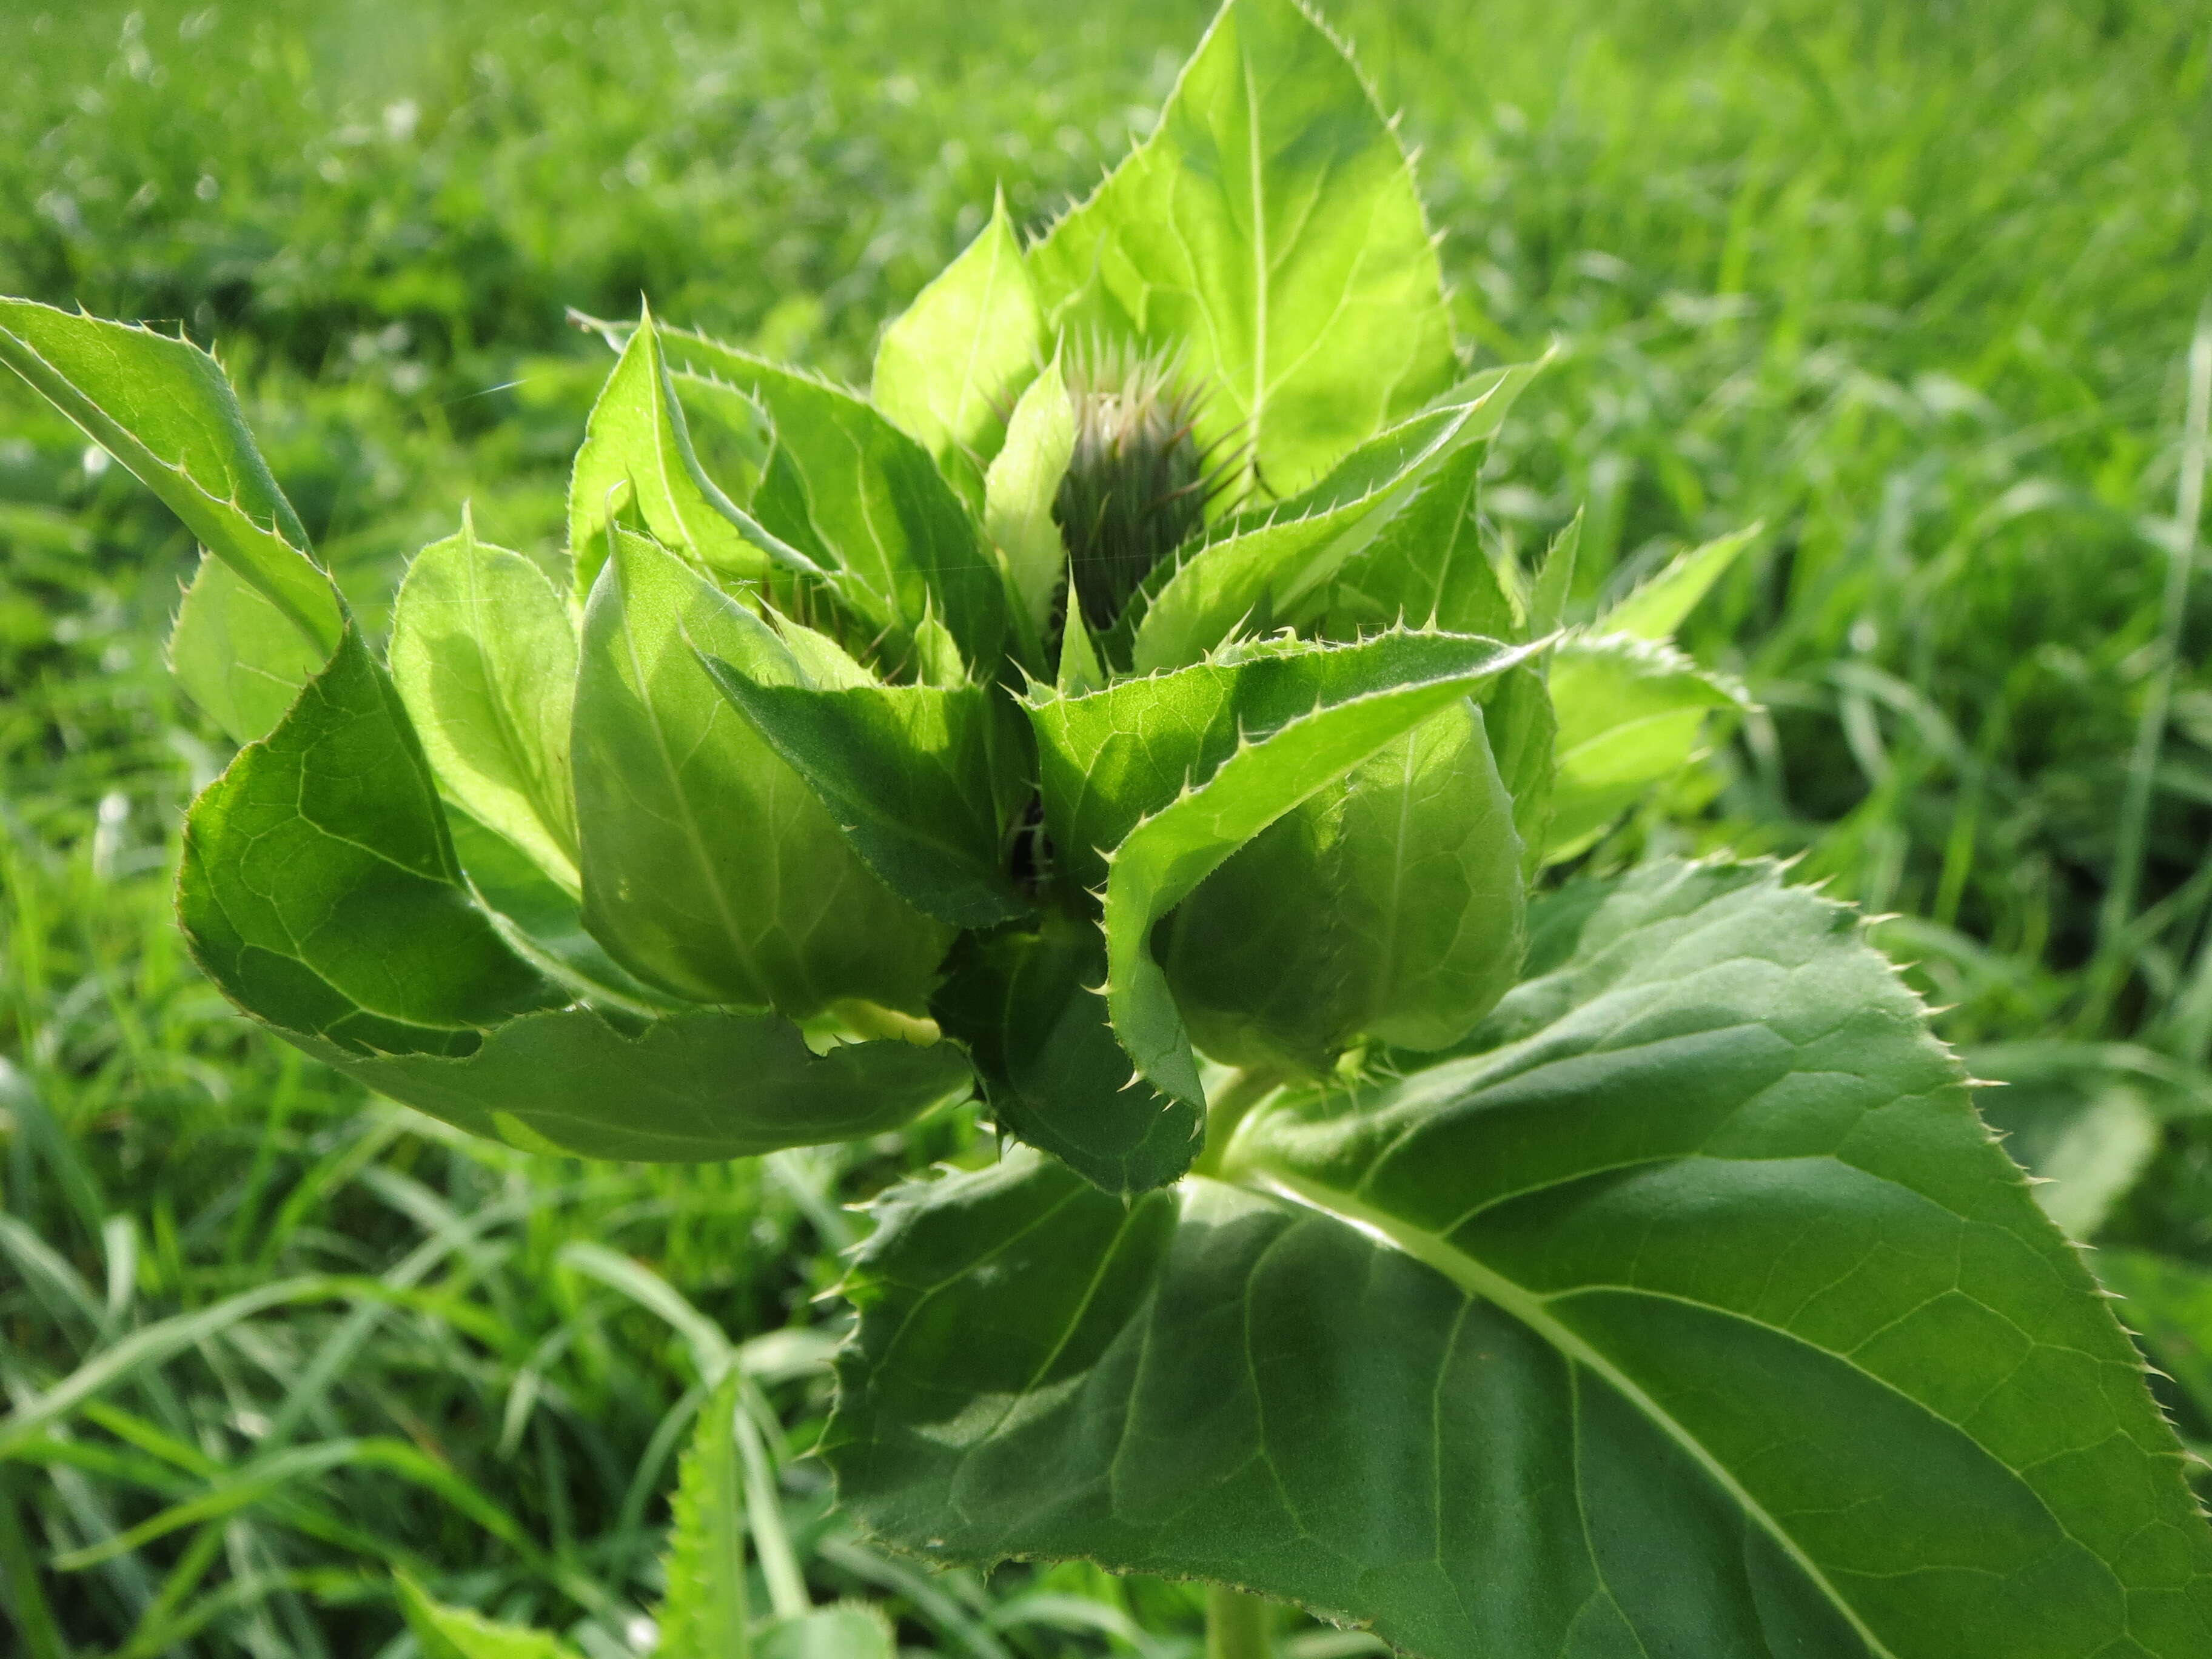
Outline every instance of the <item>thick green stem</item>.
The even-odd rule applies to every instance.
[[[1206,1659],[1268,1659],[1273,1649],[1268,1635],[1273,1622],[1271,1606],[1262,1599],[1216,1584],[1208,1588]]]
[[[1248,1112],[1281,1085],[1281,1076],[1264,1067],[1250,1067],[1238,1072],[1213,1093],[1208,1103],[1205,1143],[1191,1170],[1194,1174],[1210,1176],[1218,1174],[1230,1141]]]

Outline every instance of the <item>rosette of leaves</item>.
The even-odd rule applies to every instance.
[[[577,457],[561,573],[461,532],[416,559],[380,659],[313,560],[211,361],[182,342],[15,301],[0,309],[0,353],[170,501],[209,550],[172,645],[178,673],[246,747],[191,814],[179,915],[201,964],[248,1013],[388,1094],[482,1133],[617,1157],[715,1158],[886,1128],[975,1088],[1019,1148],[995,1165],[896,1189],[846,1285],[860,1315],[827,1443],[847,1505],[885,1540],[947,1559],[1075,1556],[1297,1600],[1422,1655],[2185,1656],[2212,1651],[2212,1546],[2128,1338],[1971,1109],[1964,1074],[1848,913],[1755,865],[1668,863],[1547,890],[1547,877],[1679,771],[1736,690],[1668,642],[1747,538],[1701,547],[1595,617],[1572,605],[1573,530],[1528,574],[1485,548],[1477,506],[1485,445],[1533,370],[1464,368],[1408,158],[1342,46],[1295,0],[1230,0],[1147,137],[1087,200],[1027,240],[1004,210],[884,333],[866,396],[646,317],[628,329]]]

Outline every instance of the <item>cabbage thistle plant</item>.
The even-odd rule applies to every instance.
[[[848,1510],[881,1539],[939,1560],[1068,1558],[1213,1582],[1218,1655],[1266,1651],[1265,1596],[1297,1602],[1431,1659],[1662,1654],[2018,1659],[2212,1654],[2212,1543],[2128,1337],[1970,1106],[1967,1079],[1850,913],[1755,861],[1651,861],[1607,880],[1547,878],[1679,771],[1737,690],[1668,641],[1744,539],[1699,548],[1595,617],[1571,606],[1572,530],[1528,574],[1485,545],[1476,500],[1487,443],[1533,371],[1463,362],[1408,159],[1342,47],[1295,0],[1230,0],[1151,132],[1085,202],[1027,240],[1004,210],[884,332],[867,394],[647,316],[607,333],[619,352],[576,457],[561,567],[459,532],[412,562],[380,653],[315,559],[212,360],[181,339],[13,301],[0,307],[0,356],[173,506],[208,550],[176,622],[175,672],[243,747],[189,816],[178,909],[200,966],[251,1017],[386,1096],[511,1145],[625,1159],[716,1159],[878,1133],[975,1097],[1017,1147],[892,1190],[843,1287],[857,1312],[826,1448]]]

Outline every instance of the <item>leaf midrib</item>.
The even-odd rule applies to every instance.
[[[1873,1659],[1898,1659],[1780,1522],[1757,1500],[1719,1458],[1605,1354],[1549,1312],[1540,1297],[1455,1248],[1435,1233],[1416,1227],[1346,1193],[1279,1169],[1250,1170],[1239,1183],[1323,1216],[1429,1266],[1469,1295],[1480,1297],[1518,1321],[1569,1361],[1602,1378],[1650,1423],[1677,1444],[1768,1535],[1866,1644]]]

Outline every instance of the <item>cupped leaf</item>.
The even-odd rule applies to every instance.
[[[587,597],[606,558],[610,526],[629,519],[667,546],[682,549],[704,567],[738,580],[762,580],[777,561],[806,568],[812,563],[765,530],[705,474],[691,443],[684,410],[671,383],[663,331],[648,313],[640,319],[592,410],[572,473],[568,505],[569,543],[578,602]]]
[[[1244,446],[1242,495],[1296,494],[1322,476],[1347,450],[1447,388],[1457,372],[1438,264],[1403,148],[1342,46],[1295,0],[1230,0],[1185,68],[1152,135],[1028,256],[1052,325],[1067,334],[1095,330],[1182,352],[1184,374],[1212,392],[1200,428],[1205,440]]]
[[[731,704],[698,660],[702,653],[741,666],[773,665],[763,626],[671,554],[644,538],[621,531],[586,612],[575,708],[574,756],[586,926],[629,973],[692,1001],[772,1007],[801,1019],[846,999],[918,1010],[951,930],[910,908],[864,865],[809,786]]]
[[[1080,1556],[1118,1570],[1198,1576],[1304,1602],[1431,1659],[1678,1652],[1728,1659],[2073,1659],[2097,1652],[2185,1659],[2212,1643],[2212,1542],[2134,1352],[2086,1271],[1973,1115],[1962,1073],[1845,909],[1780,884],[1773,867],[1659,863],[1569,904],[1557,960],[1509,995],[1468,1056],[1397,1080],[1279,1099],[1246,1117],[1219,1170],[1126,1206],[1032,1155],[895,1192],[845,1287],[861,1311],[827,1442],[844,1504],[872,1531],[943,1561]]]
[[[483,1029],[563,999],[509,947],[464,887],[428,767],[392,685],[349,629],[330,661],[269,738],[246,746],[194,805],[185,827],[178,897],[179,920],[199,965],[240,1007],[294,1038],[316,1037],[348,1054],[468,1054],[478,1046]]]
[[[1035,931],[1007,931],[966,939],[956,949],[932,1008],[947,1032],[968,1045],[984,1083],[990,1108],[1001,1129],[1060,1159],[1102,1190],[1125,1196],[1163,1187],[1184,1174],[1204,1144],[1204,1116],[1194,1106],[1155,1090],[1133,1073],[1129,1058],[1115,1039],[1102,990],[1107,972],[1103,937],[1096,925],[1053,911]]]
[[[1402,422],[1360,445],[1312,489],[1264,513],[1242,514],[1218,526],[1131,602],[1125,621],[1133,671],[1146,673],[1195,661],[1256,618],[1295,626],[1326,611],[1334,578],[1388,528],[1400,512],[1419,503],[1419,487],[1476,444],[1495,434],[1515,398],[1536,371],[1524,365],[1477,376],[1449,403]],[[1407,614],[1404,620],[1419,627],[1428,617]]]
[[[1502,781],[1512,800],[1513,822],[1522,848],[1524,880],[1532,882],[1541,866],[1553,819],[1552,799],[1556,771],[1557,721],[1540,662],[1518,665],[1504,676],[1484,705],[1486,724]]]
[[[276,726],[327,659],[328,652],[313,642],[278,607],[230,564],[206,553],[180,605],[167,646],[170,669],[193,700],[235,743],[246,744],[264,736]]]
[[[1480,544],[1477,501],[1480,474],[1487,455],[1480,447],[1467,446],[1453,453],[1413,487],[1403,503],[1363,547],[1343,562],[1328,590],[1321,626],[1328,637],[1349,638],[1394,626],[1425,628],[1510,640],[1522,638],[1526,630],[1513,596]]]
[[[775,1016],[696,1011],[653,1021],[633,1037],[586,1009],[530,1014],[493,1030],[466,1058],[354,1057],[312,1047],[374,1091],[466,1130],[536,1150],[556,1149],[598,1158],[672,1162],[719,1161],[790,1147],[852,1139],[896,1128],[932,1108],[964,1097],[971,1085],[969,1065],[952,1043],[918,1047],[895,1039],[834,1046],[817,1056],[793,1024]]]
[[[327,574],[310,557],[307,535],[253,442],[229,385],[214,359],[188,341],[19,299],[0,299],[0,357],[155,492],[199,540],[295,626],[325,659],[336,647],[343,624],[343,607]]]
[[[1073,451],[1076,434],[1075,414],[1057,356],[1024,390],[1009,420],[1005,445],[992,461],[985,478],[984,525],[1002,559],[1017,601],[1036,638],[1043,640],[1058,586],[1066,572],[1067,550],[1052,513],[1056,495]]]
[[[520,555],[479,542],[466,518],[459,534],[422,549],[409,568],[396,602],[390,651],[392,677],[444,794],[479,822],[517,844],[545,874],[572,894],[580,890],[570,738],[577,659],[575,626],[567,605],[534,563]]]
[[[509,946],[557,986],[616,1018],[647,1019],[684,1005],[646,985],[618,966],[583,926],[578,895],[555,882],[512,841],[484,826],[448,801],[447,818],[455,852],[468,886]]]
[[[1176,1000],[1152,950],[1153,930],[1206,876],[1277,819],[1428,718],[1486,689],[1529,651],[1447,635],[1389,635],[1362,646],[1309,649],[1307,656],[1373,652],[1385,678],[1340,700],[1317,699],[1308,712],[1266,730],[1242,733],[1236,748],[1200,781],[1138,823],[1112,850],[1103,907],[1108,951],[1108,1006],[1115,1035],[1146,1079],[1164,1091],[1198,1106],[1206,1100]],[[1437,647],[1455,645],[1461,656],[1455,664],[1439,663]],[[1504,869],[1518,887],[1518,845]]]
[[[1521,964],[1525,921],[1524,851],[1480,709],[1465,700],[1395,739],[1277,820],[1202,881],[1175,912],[1162,957],[1177,1003],[1200,1049],[1224,1063],[1324,1071],[1361,1036],[1414,1050],[1442,1048],[1467,1034],[1514,981]]]
[[[1042,312],[1002,193],[994,202],[991,218],[970,246],[921,292],[908,309],[889,326],[877,349],[871,388],[872,404],[928,450],[977,507],[981,507],[984,472],[1006,430],[1006,411],[1022,380],[1036,372],[1043,342]]]
[[[1531,652],[1464,636],[1396,632],[1352,644],[1276,640],[1223,653],[1216,660],[1080,693],[1034,690],[1029,710],[1037,738],[1044,818],[1063,874],[1074,886],[1094,890],[1106,879],[1105,857],[1143,818],[1172,803],[1186,788],[1205,780],[1245,741],[1257,741],[1321,709],[1419,681],[1451,679],[1472,672],[1485,683],[1530,657]]]
[[[777,654],[775,641],[744,666],[707,654],[701,659],[716,684],[756,730],[809,786],[867,867],[915,908],[961,927],[990,927],[1024,915],[1031,907],[1012,881],[1007,853],[1016,819],[1030,796],[1028,729],[1012,706],[987,684],[821,686],[810,683],[794,659]]]
[[[843,389],[696,334],[669,329],[662,336],[673,368],[742,391],[755,399],[774,425],[775,449],[750,507],[766,530],[814,562],[849,577],[836,590],[844,604],[896,636],[886,647],[893,659],[927,617],[935,615],[950,630],[969,663],[996,664],[1003,651],[1008,617],[1006,581],[979,538],[974,520],[925,449],[867,401]]]
[[[1622,812],[1688,763],[1710,712],[1745,706],[1749,699],[1733,683],[1704,670],[1669,646],[1624,635],[1571,635],[1559,642],[1552,656],[1548,683],[1557,724],[1556,763],[1546,860],[1559,861],[1589,848]]]
[[[1680,554],[1662,570],[1611,606],[1597,622],[1594,632],[1626,634],[1650,641],[1669,640],[1688,614],[1755,540],[1764,526],[1755,524]]]
[[[402,1612],[423,1659],[571,1659],[575,1650],[550,1633],[487,1620],[472,1611],[436,1603],[414,1579],[402,1571],[394,1576]]]
[[[680,1465],[678,1485],[671,1501],[672,1525],[665,1558],[666,1594],[659,1613],[655,1652],[665,1659],[744,1659],[750,1650],[743,1473],[735,1431],[742,1374],[734,1366],[708,1397]]]

